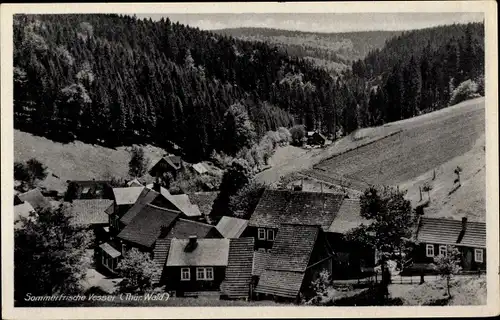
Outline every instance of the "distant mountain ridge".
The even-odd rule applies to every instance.
[[[265,42],[277,46],[288,54],[310,60],[316,64],[338,72],[349,67],[352,61],[365,58],[371,51],[382,48],[388,40],[401,35],[404,31],[364,31],[333,33],[309,32],[264,28],[233,28],[214,30],[211,32],[234,37],[244,40]]]

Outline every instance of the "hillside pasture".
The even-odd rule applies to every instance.
[[[476,99],[467,102],[449,112],[439,112],[422,116],[422,119],[411,119],[390,125],[390,127],[404,129],[401,132],[345,153],[340,154],[323,161],[313,168],[321,175],[334,177],[339,176],[357,181],[356,185],[396,185],[412,179],[448,161],[469,151],[484,132],[485,128],[484,115],[484,99]]]
[[[66,191],[66,180],[77,180],[108,179],[112,177],[121,178],[128,178],[128,163],[130,159],[130,147],[121,147],[114,149],[85,143],[78,141],[70,143],[60,143],[41,137],[17,130],[14,130],[14,157],[15,161],[25,162],[31,158],[36,158],[48,167],[49,174],[45,180],[41,182],[41,187],[50,190],[54,190],[62,192]],[[144,147],[146,156],[151,159],[159,159],[166,151],[149,145]]]

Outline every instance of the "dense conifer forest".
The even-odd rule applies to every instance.
[[[70,141],[75,139],[109,146],[128,145],[134,143],[151,143],[168,149],[175,145],[181,147],[186,158],[194,161],[208,157],[214,151],[232,153],[238,136],[226,131],[229,126],[248,116],[256,140],[268,131],[301,123],[309,130],[319,129],[330,134],[348,133],[360,127],[383,124],[447,106],[453,91],[461,82],[470,79],[481,85],[484,74],[484,27],[482,23],[438,27],[404,33],[388,41],[382,49],[370,52],[365,59],[355,61],[350,69],[339,75],[332,74],[299,57],[289,56],[274,46],[259,42],[250,42],[189,27],[163,19],[157,22],[147,19],[116,15],[17,15],[14,20],[14,127],[56,140]]]

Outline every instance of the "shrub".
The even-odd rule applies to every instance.
[[[159,275],[161,271],[152,259],[148,253],[144,253],[135,248],[133,248],[127,252],[117,266],[117,270],[124,279],[120,283],[120,292],[145,292],[151,290],[153,285],[152,279]]]
[[[449,105],[453,105],[466,100],[477,97],[479,96],[478,91],[478,87],[477,83],[471,80],[466,80],[458,85],[458,87],[453,90],[451,96],[450,100]]]
[[[14,165],[14,179],[20,181],[21,181],[23,190],[26,187],[31,188],[35,187],[38,181],[41,181],[45,179],[47,175],[47,167],[35,158],[32,158],[25,163],[15,162]]]
[[[150,162],[149,158],[146,157],[143,149],[139,147],[135,146],[134,146],[131,151],[131,158],[129,164],[129,174],[133,177],[142,177],[147,171]]]

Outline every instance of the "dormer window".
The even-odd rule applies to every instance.
[[[258,228],[258,240],[266,240],[266,230],[263,228]]]
[[[275,234],[273,229],[268,229],[267,232],[267,240],[270,241],[274,241],[275,237]]]

